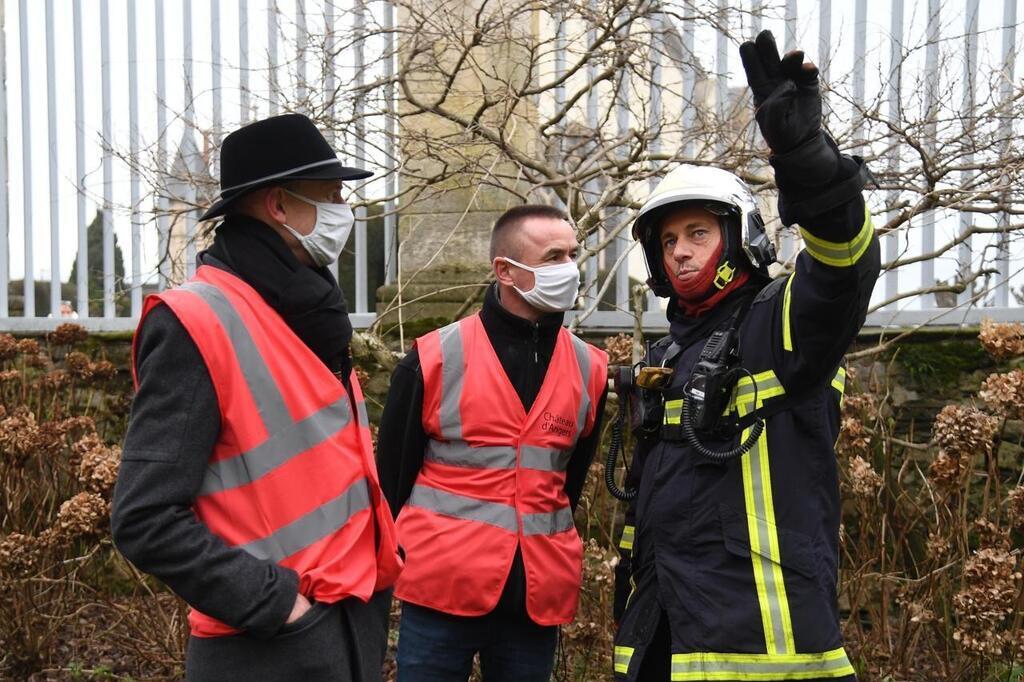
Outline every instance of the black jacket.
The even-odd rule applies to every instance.
[[[860,196],[805,225],[806,250],[797,257],[795,273],[766,286],[751,299],[751,290],[740,290],[712,310],[710,320],[673,319],[672,335],[652,346],[647,362],[658,365],[674,339],[682,346],[670,387],[663,392],[664,412],[656,435],[639,440],[629,481],[640,493],[628,507],[617,577],[617,612],[622,621],[615,642],[615,678],[636,680],[661,618],[667,619],[671,649],[648,652],[671,666],[672,679],[849,679],[853,671],[842,648],[837,603],[840,507],[837,467],[833,446],[839,430],[839,406],[843,385],[842,357],[862,324],[879,268],[879,248]],[[702,456],[682,438],[679,427],[683,388],[711,332],[727,323],[737,307],[749,305],[739,329],[741,363],[754,378],[741,378],[730,411],[743,415],[758,406],[788,399],[788,408],[767,418],[764,433],[749,453],[721,465]],[[739,444],[739,435],[705,443],[717,451]]]
[[[428,438],[422,424],[423,380],[418,353],[414,348],[400,362],[393,373],[387,401],[382,415],[377,446],[380,483],[396,518],[408,498],[422,466]],[[498,301],[496,285],[488,289],[480,315],[483,326],[505,372],[527,411],[531,407],[544,379],[564,317],[561,313],[547,314],[536,324],[508,312]],[[606,393],[597,406],[595,426],[589,435],[579,440],[569,461],[564,489],[574,510],[581,495],[589,466],[598,447]],[[525,595],[525,575],[521,554],[517,551],[501,597],[494,611],[526,618]]]

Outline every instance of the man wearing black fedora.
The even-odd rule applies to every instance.
[[[136,389],[112,510],[113,541],[128,560],[164,582],[190,605],[186,675],[189,680],[379,680],[385,650],[390,589],[401,569],[392,519],[378,482],[361,390],[353,371],[348,347],[352,331],[341,290],[327,266],[339,257],[353,224],[352,210],[342,200],[342,181],[370,177],[369,171],[344,166],[314,124],[303,115],[291,114],[255,122],[225,137],[221,153],[221,193],[202,219],[220,218],[211,247],[198,255],[196,275],[182,286],[147,298],[132,347]]]

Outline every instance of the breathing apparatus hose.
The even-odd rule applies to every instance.
[[[618,414],[612,426],[611,440],[605,463],[605,484],[612,496],[622,501],[629,501],[635,499],[638,493],[637,489],[621,489],[615,482],[615,469],[617,458],[622,446],[622,433],[627,411],[626,408],[625,399],[620,401]]]
[[[751,426],[748,438],[742,443],[736,447],[726,451],[715,451],[708,448],[699,441],[693,428],[689,410],[690,406],[689,401],[684,401],[682,409],[682,426],[684,435],[689,445],[704,457],[716,462],[723,463],[747,453],[756,443],[764,428],[764,419],[759,419]]]

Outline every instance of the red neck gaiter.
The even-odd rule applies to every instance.
[[[714,288],[714,280],[725,243],[721,241],[717,249],[700,270],[697,276],[686,282],[682,282],[675,277],[669,276],[670,284],[678,296],[678,304],[686,316],[693,318],[698,317],[714,307],[722,299],[749,279],[749,273],[744,270],[738,271],[730,282],[722,289]],[[671,271],[666,267],[667,272]]]

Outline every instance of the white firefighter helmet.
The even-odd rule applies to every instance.
[[[662,218],[676,206],[686,203],[696,202],[719,217],[724,245],[719,265],[719,273],[726,273],[722,286],[730,280],[737,265],[767,277],[767,267],[775,260],[775,249],[767,235],[755,198],[746,184],[733,173],[714,167],[682,164],[666,175],[645,201],[634,222],[631,234],[642,244],[650,276],[648,283],[656,295],[665,297],[675,295],[664,271],[659,235]]]

